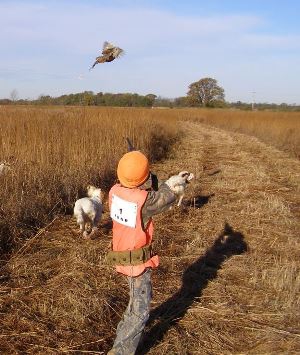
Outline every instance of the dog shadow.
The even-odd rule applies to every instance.
[[[182,202],[183,207],[186,208],[190,207],[198,209],[202,208],[203,206],[207,204],[212,197],[214,197],[214,193],[213,193],[209,195],[199,195],[192,197],[188,200]]]
[[[182,284],[180,289],[172,296],[159,306],[151,311],[149,320],[147,324],[148,329],[145,334],[142,342],[138,348],[137,353],[140,355],[148,353],[152,347],[159,343],[170,328],[177,324],[184,316],[195,300],[195,298],[199,298],[209,282],[217,277],[219,268],[220,269],[224,261],[234,255],[239,255],[247,251],[247,246],[242,233],[233,230],[229,224],[225,222],[224,230],[218,237],[204,255],[199,258],[184,271],[182,278]]]

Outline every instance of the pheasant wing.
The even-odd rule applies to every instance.
[[[102,54],[107,55],[107,54],[111,54],[113,50],[115,47],[114,45],[106,41],[103,44]]]
[[[125,54],[124,50],[118,47],[114,47],[112,53],[114,57],[114,58],[118,58]]]
[[[110,48],[114,48],[115,46],[109,42],[107,41],[106,40],[103,44],[103,49]]]

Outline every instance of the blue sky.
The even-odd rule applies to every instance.
[[[0,0],[0,98],[9,97],[12,90],[17,89],[19,98],[35,98],[42,94],[57,95],[88,90],[96,92],[135,92],[141,94],[153,93],[165,97],[185,96],[190,83],[209,76],[215,78],[224,89],[228,101],[252,101],[252,92],[256,91],[255,100],[261,102],[283,102],[300,104],[300,1],[292,0],[244,0],[188,0],[184,1],[170,0],[97,0],[48,0],[14,1]],[[117,61],[97,65],[93,71],[88,70],[106,39],[126,50],[126,55]]]

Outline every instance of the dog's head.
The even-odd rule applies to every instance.
[[[194,177],[194,174],[192,173],[187,172],[189,171],[183,171],[178,174],[182,179],[183,179],[185,183],[189,183]]]
[[[11,165],[11,164],[6,161],[2,161],[1,163],[0,161],[0,171],[1,175],[2,173],[6,173],[12,170]]]
[[[88,185],[87,188],[87,193],[89,197],[98,197],[102,202],[102,191],[101,189],[91,185]]]
[[[10,167],[11,165],[8,161],[4,160],[0,162],[0,165],[4,167]]]

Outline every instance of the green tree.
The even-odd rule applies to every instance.
[[[175,106],[178,107],[184,107],[189,106],[189,98],[185,96],[186,97],[179,97],[175,98],[174,103]]]
[[[217,84],[217,80],[212,78],[203,78],[198,81],[193,83],[189,85],[189,90],[187,94],[190,104],[190,105],[195,106],[213,107],[215,102],[220,102],[224,101],[224,89]]]
[[[87,106],[93,105],[95,104],[94,99],[94,93],[91,91],[86,91],[84,92],[83,93],[83,104]]]
[[[40,95],[38,99],[38,103],[42,105],[50,105],[51,103],[51,96],[47,95]]]
[[[152,106],[154,105],[155,99],[158,97],[154,94],[148,94],[144,97],[146,98],[147,106],[151,107]]]

